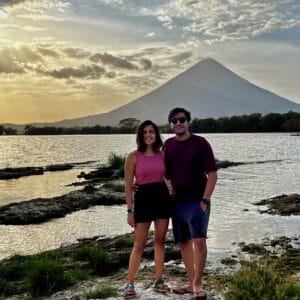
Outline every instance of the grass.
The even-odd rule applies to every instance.
[[[99,247],[93,246],[83,246],[76,250],[74,254],[74,258],[77,260],[87,261],[94,272],[95,273],[99,275],[105,275],[109,273],[110,271],[111,256],[103,249]]]
[[[66,287],[70,285],[70,281],[68,277],[65,273],[63,265],[61,261],[45,257],[37,257],[32,260],[30,267],[27,270],[27,282],[30,293],[34,296],[49,295]]]
[[[86,298],[89,299],[104,299],[110,297],[114,297],[118,296],[117,290],[115,288],[109,287],[103,287],[99,289],[86,293]]]
[[[108,163],[99,168],[101,170],[110,169],[117,170],[118,176],[122,178],[124,177],[124,168],[126,156],[121,156],[114,153],[110,153],[108,160]]]
[[[124,248],[132,247],[134,242],[132,238],[119,238],[115,240],[115,247],[119,249]]]
[[[241,268],[233,276],[231,281],[228,286],[228,290],[225,296],[225,300],[251,300],[255,299],[268,300],[281,300],[288,299],[299,300],[299,289],[300,289],[299,285],[290,283],[283,277],[275,263],[267,261],[258,260],[251,262],[243,262]]]

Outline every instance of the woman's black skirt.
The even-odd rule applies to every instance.
[[[175,205],[173,204],[174,200],[172,200],[170,194],[166,185],[163,181],[158,183],[154,183],[144,184],[138,186],[138,190],[135,194],[134,199],[134,211],[135,223],[151,222],[157,219],[168,219],[172,216]]]

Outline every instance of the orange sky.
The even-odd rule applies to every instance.
[[[22,124],[36,122],[55,121],[106,112],[133,100],[157,87],[206,57],[212,57],[239,75],[259,86],[296,102],[300,102],[300,43],[298,38],[300,33],[300,2],[295,0],[279,1],[267,0],[262,3],[252,0],[245,2],[213,0],[201,1],[189,1],[175,0],[165,1],[117,0],[82,1],[78,0],[60,1],[32,0],[8,0],[0,5],[0,123],[11,123]]]

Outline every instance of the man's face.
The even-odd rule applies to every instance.
[[[182,112],[178,112],[171,120],[170,125],[175,134],[180,136],[186,134],[188,131],[189,123],[186,118],[185,113]]]

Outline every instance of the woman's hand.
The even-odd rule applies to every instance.
[[[128,216],[127,221],[129,225],[133,227],[135,222],[134,221],[134,213],[130,212],[132,213],[128,213]]]

